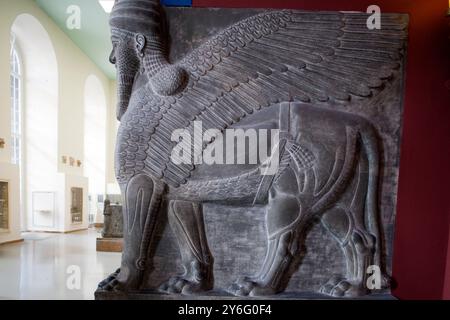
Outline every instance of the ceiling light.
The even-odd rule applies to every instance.
[[[114,4],[114,0],[99,0],[100,5],[102,6],[105,12],[110,13],[112,11]]]

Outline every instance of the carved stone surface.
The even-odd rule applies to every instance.
[[[109,200],[105,200],[104,211],[104,224],[102,232],[102,237],[107,238],[123,238],[123,209],[122,205],[115,204],[111,204]]]
[[[401,128],[404,60],[406,44],[407,17],[399,14],[382,14],[382,30],[368,30],[366,14],[283,11],[168,9],[167,22],[157,1],[118,0],[111,16],[113,50],[111,58],[118,70],[118,118],[121,122],[116,153],[116,173],[124,198],[124,249],[121,268],[99,285],[98,297],[107,290],[134,293],[154,289],[170,294],[201,294],[212,289],[239,296],[271,296],[282,293],[316,292],[336,297],[358,297],[371,293],[367,286],[368,268],[374,265],[380,268],[380,292],[388,291],[398,172],[399,146]],[[261,175],[262,162],[252,165],[235,165],[175,164],[171,154],[177,144],[170,136],[178,128],[194,134],[196,121],[202,121],[204,131],[211,129],[247,128],[280,130],[279,151],[279,167],[275,175]],[[203,155],[220,143],[220,136],[202,143]]]

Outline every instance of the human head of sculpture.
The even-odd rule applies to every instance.
[[[166,37],[163,12],[159,0],[116,0],[115,4],[111,13],[110,22],[113,48],[110,58],[111,63],[116,64],[118,88],[118,116],[119,120],[128,108],[136,75],[140,72],[146,75],[151,88],[155,94],[163,96],[170,96],[180,92],[186,82],[187,76],[186,72],[182,69],[169,63],[167,57],[167,41]]]

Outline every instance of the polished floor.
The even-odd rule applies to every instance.
[[[0,246],[0,299],[34,299],[45,300],[50,299],[62,300],[66,299],[73,300],[87,300],[94,299],[94,293],[98,283],[120,266],[120,253],[106,253],[96,252],[96,239],[99,235],[98,231],[92,230],[68,234],[24,233],[25,242]]]

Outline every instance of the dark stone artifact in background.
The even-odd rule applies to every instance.
[[[113,47],[111,60],[117,67],[118,95],[117,116],[121,123],[117,140],[116,171],[124,199],[124,250],[120,269],[101,283],[96,294],[97,299],[134,298],[153,298],[149,292],[166,293],[169,300],[171,294],[214,296],[277,296],[312,297],[321,294],[336,297],[357,297],[373,293],[388,293],[398,174],[399,147],[401,132],[403,81],[408,19],[401,14],[382,14],[380,30],[370,30],[367,25],[369,15],[361,13],[207,9],[162,9],[157,0],[118,0],[115,5],[110,19]],[[220,133],[228,129],[280,130],[279,141],[270,148],[279,151],[279,166],[274,175],[262,175],[266,163],[260,160],[257,164],[239,165],[176,164],[171,155],[179,143],[172,140],[172,133],[181,128],[195,137],[195,123],[202,121],[202,134],[216,128],[217,134],[201,141],[201,155],[211,154],[222,141]],[[250,146],[243,153],[250,158]]]
[[[111,202],[108,198],[104,203],[104,221],[102,233],[102,237],[97,239],[97,251],[106,252],[122,252],[123,248],[123,209],[122,205],[118,204],[111,204]]]
[[[105,238],[123,238],[123,210],[122,205],[116,204],[111,204],[109,200],[105,200],[104,211],[104,224],[102,232],[102,236]]]

